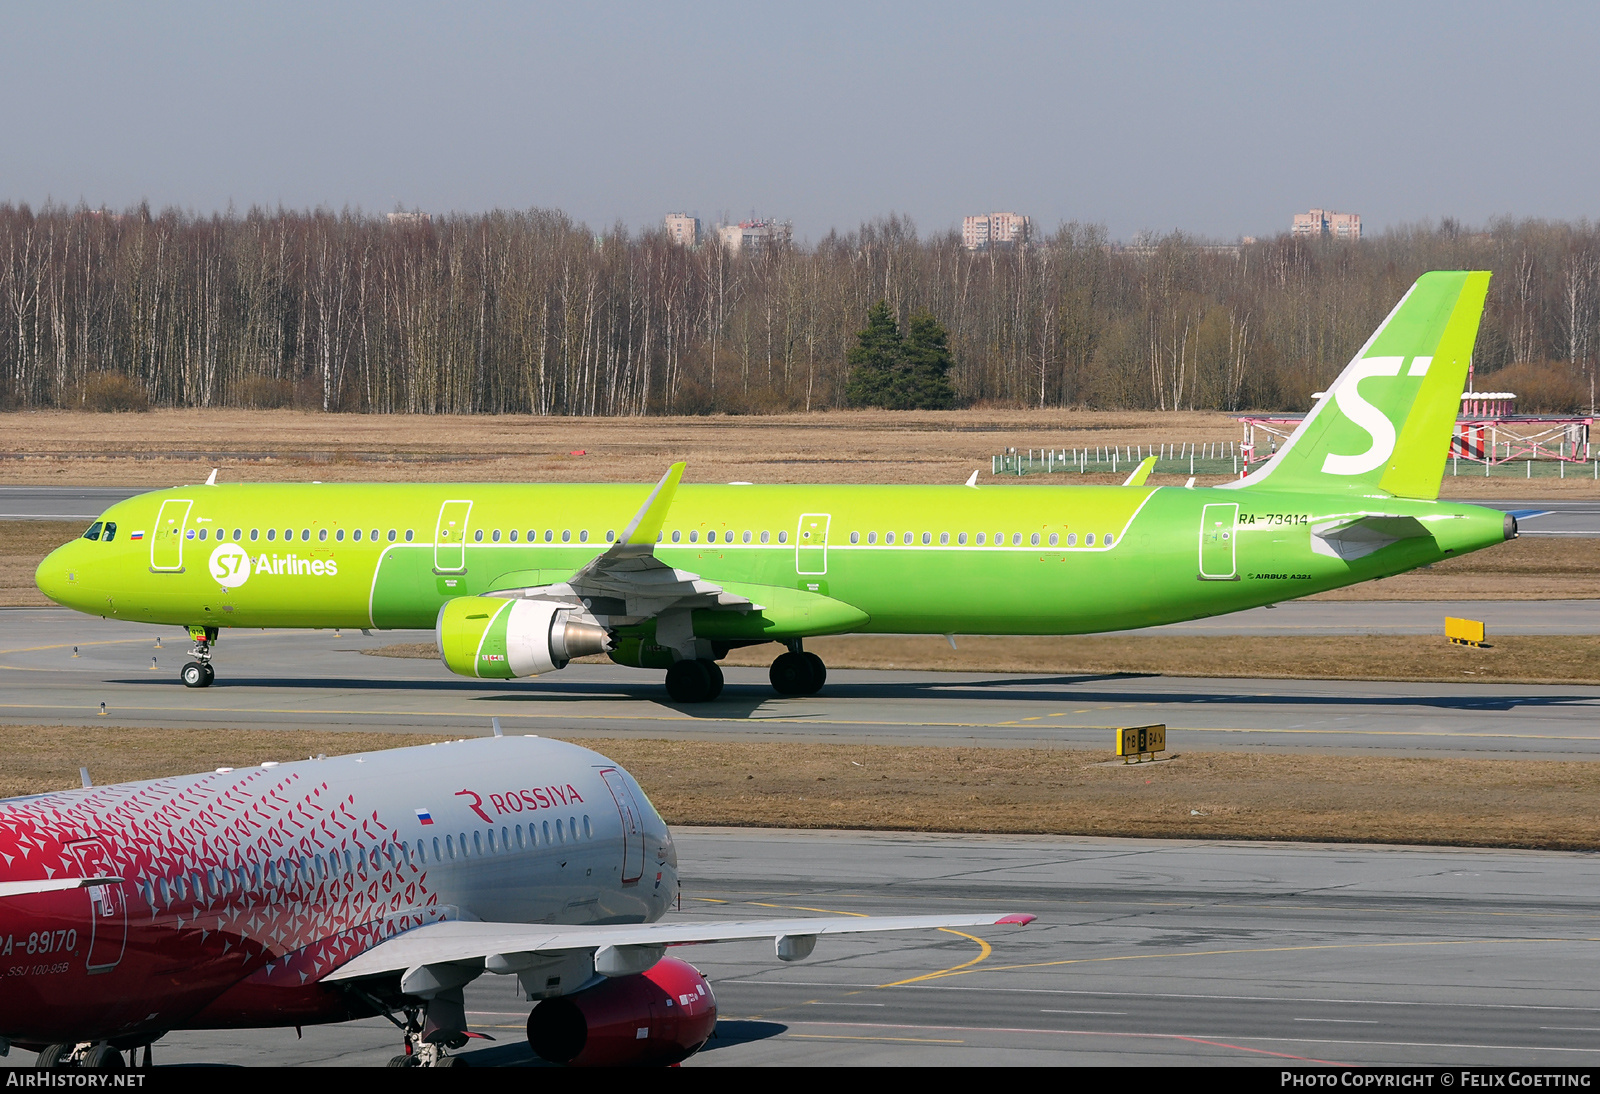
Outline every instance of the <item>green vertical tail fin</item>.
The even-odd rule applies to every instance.
[[[1274,457],[1245,480],[1229,485],[1249,489],[1340,491],[1430,499],[1437,497],[1491,274],[1479,271],[1434,271],[1419,278]]]

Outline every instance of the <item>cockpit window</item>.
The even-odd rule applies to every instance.
[[[103,526],[102,522],[96,520],[83,534],[82,538],[93,541],[98,541],[100,537]]]
[[[117,530],[117,526],[116,522],[109,522],[105,522],[103,533],[101,537],[101,542],[110,542],[114,540]]]

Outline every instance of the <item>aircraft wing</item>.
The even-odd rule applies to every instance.
[[[561,585],[527,590],[503,591],[498,595],[568,595],[589,602],[595,616],[604,616],[610,626],[629,625],[669,613],[705,608],[747,611],[760,607],[751,601],[695,574],[669,566],[654,555],[663,523],[685,469],[685,463],[673,463],[618,538],[608,549],[586,564]]]
[[[344,981],[449,964],[506,973],[533,964],[536,958],[588,951],[596,954],[596,970],[606,974],[608,949],[613,951],[612,968],[640,971],[655,962],[667,946],[770,939],[779,944],[780,957],[784,938],[799,941],[797,957],[807,956],[817,936],[999,925],[1024,925],[1036,917],[1022,913],[990,913],[964,915],[872,916],[846,916],[740,921],[715,920],[581,926],[497,923],[451,920],[417,927],[369,949],[324,977],[324,981]]]

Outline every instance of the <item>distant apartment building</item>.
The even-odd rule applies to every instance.
[[[663,221],[666,234],[671,242],[684,246],[697,246],[700,240],[700,219],[683,213],[673,213],[665,216]]]
[[[1296,237],[1315,237],[1357,240],[1361,238],[1361,222],[1359,214],[1335,212],[1321,209],[1313,209],[1306,213],[1293,215],[1292,235]]]
[[[963,221],[963,245],[969,250],[982,250],[994,246],[1005,246],[1028,243],[1031,238],[1031,217],[1011,212],[1001,212],[965,217]]]
[[[734,225],[728,225],[717,228],[717,235],[724,248],[734,254],[745,250],[758,251],[770,246],[788,243],[792,237],[792,226],[790,222],[782,222],[760,219],[754,219]]]

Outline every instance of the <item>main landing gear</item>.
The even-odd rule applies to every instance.
[[[722,671],[715,661],[708,659],[686,659],[675,662],[667,671],[665,683],[670,699],[680,703],[696,703],[714,700],[721,694],[724,684]]]
[[[184,665],[180,671],[180,679],[187,688],[202,688],[210,686],[214,682],[215,672],[211,664],[212,647],[217,640],[219,632],[217,627],[190,626],[189,631],[194,644],[189,655],[195,659]]]
[[[826,665],[816,654],[803,651],[799,639],[789,642],[790,650],[776,658],[770,667],[769,676],[773,688],[781,694],[788,696],[807,696],[817,694],[826,681]]]
[[[133,1066],[135,1054],[140,1045],[134,1044],[98,1042],[49,1044],[38,1053],[36,1068],[52,1070],[81,1070],[120,1071]],[[149,1043],[144,1043],[142,1068],[152,1067],[151,1047]],[[125,1048],[129,1055],[126,1062],[121,1054]]]
[[[769,677],[773,687],[779,694],[787,696],[806,696],[818,694],[826,681],[827,671],[824,663],[816,654],[803,651],[800,640],[788,641],[789,650],[778,656],[771,665]],[[667,692],[672,701],[687,704],[708,702],[717,698],[724,688],[723,671],[713,659],[680,659],[668,669],[665,681]]]

